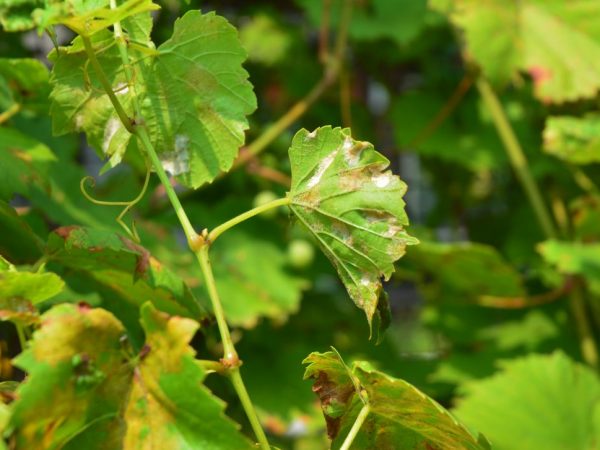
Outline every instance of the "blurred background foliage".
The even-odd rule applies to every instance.
[[[248,388],[275,445],[296,450],[325,447],[324,423],[309,382],[303,381],[301,361],[307,354],[334,346],[348,359],[368,360],[379,369],[410,382],[455,412],[468,426],[484,433],[497,448],[532,449],[590,448],[600,437],[600,428],[594,421],[600,399],[595,343],[600,321],[600,195],[595,181],[600,179],[600,124],[597,93],[600,86],[600,3],[587,0],[510,1],[488,0],[355,0],[346,48],[336,77],[324,84],[311,106],[263,150],[247,156],[231,173],[195,191],[178,188],[186,209],[197,229],[209,228],[288,189],[289,164],[287,152],[293,134],[300,128],[312,129],[326,124],[351,127],[354,138],[372,142],[410,187],[406,197],[411,233],[422,241],[409,249],[387,286],[394,322],[380,346],[368,340],[368,328],[361,311],[354,307],[325,257],[319,253],[307,233],[278,210],[237,227],[214,246],[214,269],[226,313],[234,330]],[[0,253],[10,262],[25,268],[38,262],[49,233],[61,225],[77,225],[119,233],[118,208],[90,204],[78,189],[81,178],[97,174],[103,164],[80,135],[52,136],[48,105],[47,55],[53,43],[34,31],[0,34]],[[160,43],[170,36],[174,19],[188,9],[214,10],[236,25],[249,57],[246,66],[259,102],[246,139],[250,144],[323,81],[340,27],[342,0],[180,2],[164,0],[154,19],[153,39]],[[170,278],[164,295],[205,297],[202,282],[173,213],[157,180],[151,180],[150,191],[132,213],[144,248],[188,286],[182,292]],[[86,272],[85,263],[92,253],[53,259],[51,269],[65,280],[67,286],[39,301],[42,309],[63,301],[103,305],[126,323],[133,296],[126,278],[117,276],[129,263],[121,248],[107,261],[103,278]],[[98,178],[93,196],[107,201],[135,197],[144,181],[143,163],[134,159]],[[517,170],[499,133],[499,119],[484,94],[488,80],[528,163]],[[4,381],[21,377],[6,361],[20,351],[13,325],[3,321],[0,372]],[[520,171],[525,169],[538,188],[551,221],[551,233],[545,232],[522,184]],[[221,353],[215,326],[206,326],[192,341],[201,358],[215,358]],[[229,404],[227,412],[242,424],[245,416],[230,388],[222,379],[210,377],[206,383]],[[5,2],[3,13],[37,3]],[[28,67],[11,63],[11,58],[32,57]],[[59,43],[70,40],[69,31],[58,29]],[[4,20],[5,28],[29,26]]]

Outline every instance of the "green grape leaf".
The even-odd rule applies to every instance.
[[[545,102],[565,102],[595,96],[600,86],[600,28],[591,18],[600,13],[600,4],[589,0],[575,0],[567,2],[560,0],[529,0],[518,2],[507,2],[500,0],[455,0],[451,15],[455,23],[464,29],[468,53],[481,65],[484,72],[493,81],[506,82],[520,70],[528,73],[533,78],[535,95]]]
[[[96,73],[88,63],[82,40],[78,36],[70,47],[61,47],[59,51],[53,51],[48,57],[55,62],[50,79],[52,87],[50,112],[53,122],[53,132],[58,135],[73,132],[85,132],[89,145],[95,149],[100,156],[109,158],[108,167],[114,167],[120,162],[130,143],[131,136],[120,120],[108,96],[103,89]],[[103,30],[94,35],[91,40],[98,59],[108,80],[114,88],[115,94],[126,111],[132,111],[132,104],[137,91],[129,87],[122,66],[122,61],[112,33],[107,30]]]
[[[588,282],[591,290],[600,295],[600,243],[563,242],[554,240],[550,240],[543,243],[539,244],[538,249],[546,261],[555,266],[561,273],[580,275],[584,277]]]
[[[384,156],[375,151],[370,143],[352,140],[349,129],[323,127],[310,133],[306,130],[299,131],[294,137],[289,151],[292,174],[292,185],[288,195],[292,212],[316,239],[320,247],[335,267],[350,296],[357,306],[365,311],[370,327],[378,309],[379,299],[382,289],[381,276],[387,281],[394,270],[394,262],[404,255],[406,245],[417,244],[417,240],[406,233],[404,228],[408,223],[402,198],[407,186],[396,176],[386,169],[390,163]]]
[[[422,279],[419,288],[427,299],[434,302],[446,302],[484,304],[493,297],[523,297],[526,293],[519,273],[499,254],[495,248],[487,245],[471,242],[448,243],[428,242],[422,242],[406,258],[406,264],[410,266],[414,265],[414,269]]]
[[[0,199],[9,201],[15,193],[27,195],[32,187],[32,183],[47,191],[49,187],[48,177],[52,163],[56,161],[56,157],[46,145],[12,128],[0,127],[0,152],[2,156],[0,160]]]
[[[49,84],[49,73],[47,68],[41,61],[30,58],[0,58],[0,87],[3,92],[0,91],[0,109],[8,109],[11,107],[17,107],[21,110],[29,111],[46,114],[48,106]]]
[[[0,254],[16,264],[35,263],[43,252],[43,242],[33,231],[27,223],[17,213],[13,208],[6,203],[0,200],[0,228],[2,231],[0,234]]]
[[[190,11],[175,22],[173,36],[159,47],[154,63],[148,71],[142,71],[148,94],[143,102],[143,113],[154,144],[157,149],[164,168],[184,184],[195,188],[214,179],[221,171],[228,171],[244,141],[244,130],[248,128],[247,116],[256,109],[256,101],[251,84],[247,81],[248,73],[240,66],[247,56],[238,39],[237,30],[223,18],[212,13],[202,15],[199,11]]]
[[[568,116],[552,116],[547,118],[543,134],[544,144],[544,150],[549,153],[561,159],[574,164],[587,164],[600,162],[600,115],[591,114],[581,118]]]
[[[367,2],[356,2],[352,12],[351,20],[348,32],[353,39],[364,41],[371,41],[388,37],[399,45],[406,45],[415,38],[424,27],[427,10],[427,0],[371,0]],[[322,23],[323,2],[319,0],[296,0],[306,11],[312,23],[316,26]],[[336,28],[339,24],[340,11],[343,1],[330,1],[331,10],[330,15],[331,22]]]
[[[34,11],[34,18],[39,30],[42,31],[52,25],[61,24],[68,27],[80,35],[90,36],[108,27],[129,17],[140,13],[160,9],[159,5],[155,4],[150,0],[126,0],[113,9],[110,8],[108,0],[94,0],[90,1],[76,0],[61,1],[57,0],[52,0],[46,3],[45,8]]]
[[[408,449],[422,448],[441,449],[447,448],[481,450],[491,448],[483,436],[477,440],[440,405],[407,382],[389,376],[373,369],[365,362],[355,362],[350,370],[334,352],[313,353],[304,360],[304,364],[308,364],[304,377],[315,379],[313,390],[319,395],[324,414],[328,421],[328,429],[332,443],[332,449],[339,449],[355,422],[360,411],[366,403],[370,409],[365,421],[362,425],[353,442],[352,449],[377,449],[381,448]],[[360,396],[356,390],[355,383],[359,384]]]
[[[17,32],[29,30],[35,27],[35,23],[32,16],[33,11],[44,4],[44,0],[0,0],[0,23],[6,32]]]
[[[460,399],[454,412],[465,424],[484,433],[488,436],[498,450],[518,448],[524,450],[546,449],[551,450],[594,448],[600,437],[600,425],[597,419],[600,409],[600,383],[595,373],[590,369],[574,362],[561,352],[557,352],[552,355],[534,355],[501,363],[502,371],[492,377],[466,384],[463,388],[465,395]]]
[[[190,11],[176,21],[173,36],[157,49],[135,47],[129,49],[134,77],[132,85],[127,84],[118,49],[111,33],[104,29],[92,36],[92,43],[103,70],[125,110],[132,118],[134,96],[141,105],[145,125],[166,171],[186,185],[194,188],[211,181],[220,173],[230,168],[244,140],[244,130],[248,128],[247,117],[256,107],[256,100],[247,73],[241,65],[246,56],[237,36],[236,30],[223,18],[212,13],[203,15],[198,11]],[[131,136],[119,120],[93,69],[87,63],[87,58],[80,39],[76,38],[72,45],[52,54],[55,64],[51,77],[53,129],[57,134],[85,130],[90,144],[101,156],[110,158],[106,168],[115,167],[132,144]],[[123,23],[131,37],[144,41],[150,25],[142,15],[136,15]]]
[[[236,430],[236,425],[224,416],[222,403],[201,384],[206,375],[194,359],[194,350],[188,345],[199,325],[190,319],[167,316],[146,303],[141,309],[141,323],[146,335],[146,343],[138,358],[127,357],[131,351],[123,337],[126,331],[121,323],[111,314],[105,310],[67,304],[56,306],[43,315],[41,328],[35,332],[31,346],[15,360],[16,365],[29,373],[28,379],[18,388],[8,428],[12,440],[18,448],[35,448],[75,450],[83,448],[93,450],[111,449],[174,448],[250,449],[253,445]]]
[[[207,313],[194,297],[185,283],[166,267],[162,266],[146,249],[112,232],[74,226],[59,228],[49,235],[46,252],[51,262],[59,264],[70,270],[85,274],[109,291],[104,306],[112,311],[122,320],[126,320],[122,315],[125,308],[137,307],[150,300],[159,310],[200,320],[206,317]]]

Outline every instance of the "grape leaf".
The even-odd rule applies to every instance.
[[[365,311],[370,327],[379,307],[384,305],[379,300],[382,289],[381,276],[387,281],[394,270],[394,262],[404,255],[406,245],[417,244],[417,240],[406,233],[404,228],[408,223],[402,198],[406,190],[406,185],[389,171],[384,171],[390,163],[384,156],[375,151],[370,143],[356,141],[351,138],[349,129],[323,127],[310,133],[306,130],[299,131],[294,137],[289,151],[292,174],[292,186],[288,195],[292,212],[315,237],[323,251],[334,265],[350,296],[357,306]]]
[[[54,51],[48,56],[54,63],[50,79],[52,87],[50,112],[52,116],[53,132],[58,135],[73,132],[85,132],[89,143],[101,156],[110,158],[107,167],[114,167],[120,162],[130,143],[131,136],[120,120],[107,94],[104,92],[96,72],[90,66],[81,40],[78,36],[70,47],[61,47],[59,51]],[[98,59],[101,64],[106,77],[114,88],[115,93],[123,107],[133,118],[132,103],[137,92],[129,87],[122,66],[122,61],[112,33],[105,29],[94,35],[91,40]]]
[[[8,430],[17,447],[53,449],[178,448],[251,449],[251,444],[236,429],[235,424],[223,416],[223,404],[201,385],[205,374],[194,359],[194,353],[188,344],[199,325],[194,321],[179,317],[170,317],[146,303],[141,310],[141,322],[146,334],[146,346],[137,358],[125,357],[130,350],[121,338],[126,334],[122,324],[106,310],[65,304],[54,307],[42,316],[42,326],[34,335],[31,346],[15,360],[16,365],[29,372],[28,380],[19,387]]]
[[[565,161],[576,164],[587,164],[600,162],[600,116],[591,114],[581,118],[568,116],[552,116],[547,118],[543,134],[544,144],[544,150],[549,153]]]
[[[554,240],[550,240],[543,243],[539,244],[538,249],[546,261],[556,266],[559,271],[566,274],[575,274],[583,276],[589,283],[590,289],[600,295],[600,243],[563,242]]]
[[[208,315],[203,307],[197,301],[183,281],[149,254],[146,249],[112,232],[74,226],[59,228],[49,235],[46,252],[51,262],[57,263],[74,271],[83,273],[102,285],[112,293],[113,300],[107,297],[105,306],[113,312],[122,320],[121,312],[123,308],[137,307],[150,300],[159,310],[200,320]]]
[[[478,441],[442,407],[433,400],[405,381],[390,377],[383,373],[372,369],[367,362],[355,362],[350,369],[342,362],[338,355],[332,352],[325,353],[312,353],[302,362],[307,365],[305,377],[315,379],[313,389],[320,399],[324,414],[328,421],[328,429],[332,444],[332,450],[340,448],[364,404],[369,405],[370,411],[355,438],[351,449],[381,449],[385,448],[404,449],[426,448],[431,449],[490,449],[489,445],[482,435]],[[361,390],[361,397],[356,390],[356,382]]]
[[[143,113],[154,144],[157,148],[164,167],[184,184],[195,188],[213,179],[222,171],[227,171],[231,166],[240,146],[244,143],[244,130],[248,128],[246,117],[256,109],[256,101],[251,84],[247,81],[248,73],[240,66],[247,56],[239,41],[236,30],[223,18],[212,13],[203,15],[198,11],[190,11],[175,22],[173,36],[158,48],[158,55],[150,69],[142,72],[147,89],[147,95],[143,102]]]
[[[464,385],[465,396],[460,400],[454,412],[466,424],[486,434],[498,450],[519,448],[525,450],[545,449],[549,450],[594,448],[600,437],[600,426],[596,418],[600,412],[600,383],[595,373],[590,369],[574,362],[561,352],[557,352],[552,355],[534,355],[501,363],[502,372],[492,377]]]
[[[40,31],[53,25],[60,24],[65,25],[80,35],[90,36],[110,26],[131,16],[147,11],[157,10],[161,7],[149,0],[126,0],[113,9],[110,8],[108,0],[94,0],[90,1],[74,0],[64,1],[53,0],[46,2],[45,8],[34,11],[34,19]]]
[[[529,0],[518,2],[507,2],[499,0],[455,0],[451,16],[455,23],[464,29],[468,52],[481,65],[484,73],[495,82],[507,82],[518,70],[528,72],[533,79],[535,96],[544,101],[560,103],[595,96],[600,86],[600,28],[592,18],[600,13],[600,3],[588,0],[575,0],[567,2],[560,0]]]
[[[157,49],[130,48],[134,78],[133,85],[127,85],[119,53],[111,33],[105,30],[92,35],[93,46],[107,78],[127,113],[132,117],[134,96],[141,105],[144,122],[165,169],[186,185],[194,188],[211,181],[220,173],[230,168],[244,139],[244,131],[248,126],[246,118],[256,107],[256,100],[247,73],[241,66],[246,55],[239,42],[236,31],[225,19],[212,13],[203,15],[198,11],[190,11],[176,21],[173,36]],[[53,129],[57,133],[85,130],[89,142],[101,156],[110,158],[106,168],[117,166],[130,144],[131,136],[119,120],[93,69],[88,67],[86,55],[80,39],[76,38],[72,45],[52,54],[55,64],[51,77]],[[132,37],[143,38],[149,29],[142,16],[138,14],[122,24]]]
[[[9,201],[15,193],[28,194],[32,184],[37,184],[42,190],[49,190],[48,174],[52,163],[57,160],[50,149],[42,143],[12,128],[0,127],[0,152],[2,156],[0,160],[0,199]]]

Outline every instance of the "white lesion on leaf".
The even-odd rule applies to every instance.
[[[344,141],[342,148],[344,153],[344,159],[347,165],[351,168],[355,167],[359,164],[361,156],[363,150],[369,146],[369,143],[365,142],[358,141],[353,141],[351,137],[347,136]]]
[[[306,186],[310,189],[317,185],[321,180],[324,174],[331,165],[335,159],[340,149],[335,149],[331,153],[321,160],[314,174],[308,181]]]
[[[111,117],[107,122],[105,128],[103,137],[102,148],[105,155],[110,155],[110,150],[111,142],[121,127],[121,123],[119,119],[115,117]]]
[[[371,178],[372,183],[378,188],[382,188],[381,189],[385,188],[393,182],[393,176],[390,171],[386,171],[386,172],[374,174]]]
[[[174,176],[189,172],[190,169],[189,164],[189,153],[188,149],[190,140],[188,135],[179,134],[175,136],[175,143],[173,151],[163,153],[159,156],[164,170]]]

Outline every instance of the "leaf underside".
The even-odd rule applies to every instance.
[[[299,221],[308,228],[336,269],[350,296],[357,306],[364,310],[370,325],[377,314],[383,279],[388,280],[394,270],[393,263],[405,254],[405,246],[419,242],[407,234],[404,228],[408,223],[402,198],[407,188],[399,177],[385,170],[390,163],[384,156],[375,151],[370,143],[353,140],[348,129],[325,127],[311,132],[302,129],[295,135],[289,152],[292,171],[292,185],[288,196],[291,202],[290,208]]]

